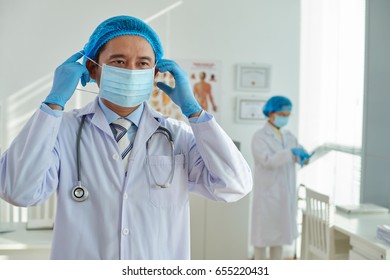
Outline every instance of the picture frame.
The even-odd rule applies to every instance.
[[[252,63],[254,64],[237,64],[236,68],[236,86],[237,90],[251,91],[262,92],[266,92],[270,91],[271,71],[271,66],[267,64],[258,64]]]
[[[243,123],[258,123],[264,121],[266,121],[266,117],[262,114],[262,109],[267,100],[266,98],[262,97],[239,96],[236,100],[236,122]]]

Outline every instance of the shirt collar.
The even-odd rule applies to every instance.
[[[116,120],[121,117],[110,109],[102,102],[101,98],[99,98],[98,102],[99,106],[103,112],[104,115],[107,120],[108,123],[110,124]],[[142,103],[137,109],[127,116],[125,118],[129,120],[130,121],[138,127],[140,122],[141,117],[144,109],[144,103]]]

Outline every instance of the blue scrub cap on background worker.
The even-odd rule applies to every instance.
[[[274,112],[291,111],[292,107],[292,102],[287,98],[283,96],[273,96],[267,101],[263,108],[263,112],[265,116],[269,117],[269,113]]]
[[[101,47],[110,40],[116,37],[124,35],[133,35],[140,36],[147,40],[153,48],[157,62],[163,57],[163,50],[162,45],[158,36],[156,32],[147,24],[141,20],[137,18],[129,16],[116,16],[106,20],[99,25],[95,30],[90,37],[88,42],[84,47],[84,53],[86,57],[84,57],[84,65],[88,56],[90,59],[96,59],[96,55]]]

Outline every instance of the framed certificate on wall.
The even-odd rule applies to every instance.
[[[237,97],[236,110],[236,121],[242,123],[257,123],[261,121],[265,121],[266,119],[262,111],[263,107],[266,102],[266,98],[250,97]]]
[[[236,84],[237,90],[254,91],[262,92],[266,92],[270,90],[270,83],[271,69],[270,65],[264,64],[237,64],[236,79]]]

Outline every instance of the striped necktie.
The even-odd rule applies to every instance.
[[[124,118],[120,118],[113,122],[109,125],[113,128],[114,135],[119,147],[119,149],[121,153],[121,157],[125,166],[126,169],[127,167],[129,155],[133,145],[130,142],[127,133],[128,130],[132,124],[130,121]]]

